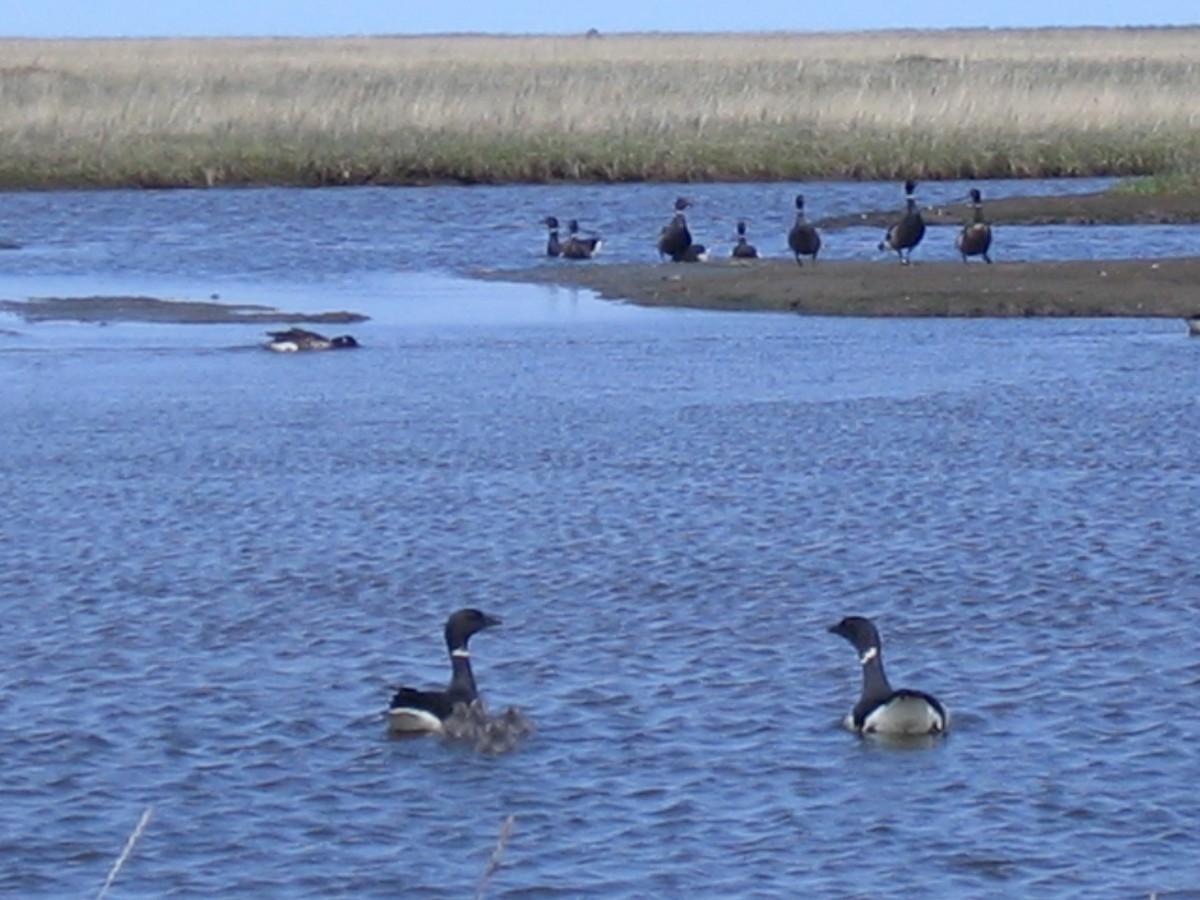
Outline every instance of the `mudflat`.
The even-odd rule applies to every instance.
[[[1200,313],[1200,258],[1010,263],[917,262],[903,267],[894,261],[824,261],[799,267],[790,259],[682,264],[565,265],[513,272],[484,274],[489,279],[578,286],[596,292],[600,297],[649,306],[671,306],[728,310],[787,311],[806,314],[869,316],[1070,316],[1183,317]]]
[[[344,311],[313,313],[288,312],[267,306],[246,304],[225,304],[212,301],[172,300],[138,296],[92,296],[88,297],[37,297],[26,301],[0,300],[0,312],[12,313],[29,322],[64,320],[87,322],[107,322],[130,321],[181,324],[247,323],[348,323],[364,321],[369,317],[362,314]]]

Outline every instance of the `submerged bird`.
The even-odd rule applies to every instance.
[[[740,219],[736,224],[737,237],[737,241],[731,252],[732,258],[745,259],[757,259],[759,256],[757,249],[747,241],[746,234],[746,223]]]
[[[560,257],[562,250],[559,237],[559,223],[556,217],[552,216],[548,216],[543,220],[543,224],[548,228],[548,239],[546,249],[546,255],[549,257]]]
[[[568,238],[562,245],[561,249],[562,257],[570,259],[591,259],[601,248],[603,241],[599,236],[584,237],[579,235],[579,226],[577,220],[571,219],[568,225]]]
[[[693,243],[686,219],[685,210],[693,204],[686,198],[680,197],[675,200],[673,217],[661,230],[657,245],[660,257],[670,257],[674,262],[693,261],[700,258],[700,254],[692,250],[691,254],[695,259],[686,258]]]
[[[798,265],[802,265],[801,256],[810,256],[814,264],[821,246],[821,239],[816,227],[806,221],[804,210],[804,195],[797,195],[795,199],[796,215],[794,223],[788,234],[788,244],[794,255]]]
[[[267,332],[271,340],[264,345],[266,349],[276,352],[292,352],[355,348],[360,347],[355,338],[349,335],[344,335],[328,338],[320,334],[300,328],[294,327],[285,331]]]
[[[964,262],[971,256],[981,256],[987,264],[992,262],[988,252],[992,241],[992,228],[983,218],[981,206],[981,192],[973,187],[969,192],[969,198],[972,209],[972,219],[962,229],[956,238],[956,247],[961,254]]]
[[[887,229],[884,240],[878,245],[880,250],[892,249],[896,251],[902,264],[911,263],[911,252],[921,241],[925,232],[925,223],[917,206],[914,195],[916,184],[914,180],[910,179],[905,182],[906,210],[902,217]]]
[[[867,618],[851,615],[830,628],[830,632],[841,636],[851,643],[858,653],[863,675],[862,693],[859,700],[845,718],[844,727],[863,735],[872,734],[906,736],[932,735],[945,733],[950,718],[942,704],[934,697],[921,691],[891,688],[883,670],[881,640],[875,625]]]
[[[451,614],[445,625],[444,636],[452,668],[451,680],[445,690],[422,691],[406,687],[399,688],[392,699],[388,713],[388,730],[394,733],[443,733],[445,723],[458,706],[470,704],[478,699],[478,693],[470,662],[468,643],[471,636],[481,630],[501,624],[499,619],[472,608],[463,608]]]

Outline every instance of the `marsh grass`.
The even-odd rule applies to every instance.
[[[0,40],[0,186],[288,184],[853,178],[1163,174],[1200,171],[1200,113],[1193,86],[1200,82],[1200,28],[901,32],[838,34],[385,37],[312,39]]]

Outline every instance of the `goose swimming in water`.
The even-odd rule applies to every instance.
[[[546,249],[546,255],[549,257],[558,257],[562,254],[562,249],[559,237],[559,223],[556,217],[552,216],[548,216],[542,221],[548,230],[548,237]]]
[[[969,199],[972,209],[972,220],[965,225],[956,237],[956,246],[965,263],[970,256],[981,256],[986,263],[992,263],[989,252],[992,240],[992,230],[990,225],[983,220],[981,205],[981,192],[974,188],[969,191]]]
[[[926,227],[920,211],[917,207],[914,194],[916,185],[914,180],[910,179],[905,182],[906,210],[902,217],[889,228],[879,246],[880,250],[890,249],[896,251],[902,264],[909,264],[911,260],[911,252],[922,240]]]
[[[1200,314],[1196,314],[1188,317],[1185,320],[1188,330],[1190,336],[1200,336]]]
[[[884,672],[880,636],[875,626],[868,618],[851,615],[830,628],[830,632],[841,636],[851,643],[858,653],[863,675],[862,693],[859,700],[844,719],[845,727],[862,735],[884,735],[907,736],[933,735],[945,733],[949,722],[948,713],[937,699],[924,692],[908,689],[892,689]]]
[[[746,224],[743,220],[739,220],[736,225],[737,237],[736,243],[732,250],[731,257],[739,259],[755,259],[759,258],[759,254],[756,248],[752,244],[748,243],[746,236]]]
[[[794,223],[788,234],[788,245],[794,254],[797,265],[802,265],[801,256],[810,256],[814,264],[821,246],[821,239],[816,227],[806,221],[804,209],[805,201],[803,195],[797,195],[795,199],[796,214]]]
[[[699,260],[701,252],[689,251],[693,243],[686,219],[685,210],[693,204],[686,198],[680,197],[675,200],[673,218],[661,230],[657,245],[660,257],[668,257],[676,262]],[[688,259],[689,255],[695,258]]]
[[[264,345],[266,349],[276,352],[295,352],[355,348],[360,347],[355,338],[349,335],[344,335],[328,338],[320,334],[300,328],[292,328],[285,331],[267,332],[271,340]]]
[[[390,732],[404,734],[443,733],[445,723],[459,705],[469,705],[479,697],[471,666],[468,645],[470,637],[481,630],[502,624],[499,619],[475,609],[465,608],[450,614],[445,626],[444,637],[450,659],[452,672],[450,682],[444,690],[423,691],[405,687],[399,688],[392,699],[388,713],[388,728]]]
[[[561,248],[562,258],[582,260],[593,258],[603,245],[603,240],[597,236],[584,237],[579,234],[579,226],[577,220],[571,219],[568,225],[568,236]]]

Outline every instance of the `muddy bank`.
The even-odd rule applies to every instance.
[[[514,272],[479,273],[487,279],[576,286],[595,291],[600,297],[650,306],[672,306],[728,310],[786,311],[807,314],[871,316],[1078,316],[1183,317],[1200,313],[1200,257],[1178,259],[994,263],[920,262],[904,267],[893,261],[823,261],[800,268],[790,259],[690,264],[564,264]]]
[[[347,323],[365,321],[368,317],[358,313],[343,311],[316,313],[288,312],[267,306],[250,304],[225,304],[212,301],[169,300],[134,296],[40,297],[24,301],[0,300],[0,312],[12,313],[31,323],[59,320],[102,323],[121,322],[147,322],[177,324],[262,323]]]

